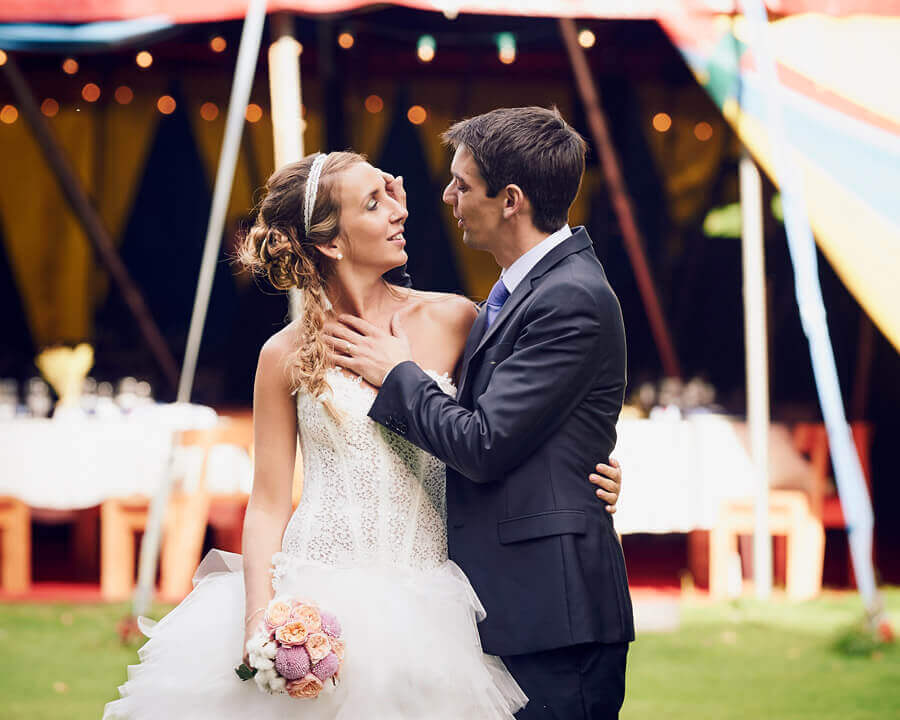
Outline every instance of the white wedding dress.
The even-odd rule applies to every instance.
[[[275,594],[307,598],[339,617],[347,650],[338,687],[311,700],[262,693],[253,681],[240,682],[233,669],[240,663],[244,625],[244,588],[239,556],[213,550],[200,566],[192,593],[157,624],[143,623],[149,639],[139,652],[141,664],[128,668],[128,681],[120,687],[121,699],[107,704],[103,719],[247,720],[251,718],[297,718],[355,720],[485,720],[510,717],[528,700],[498,658],[483,654],[475,624],[485,613],[463,572],[447,556],[444,464],[367,418],[375,391],[334,369],[327,375],[341,423],[332,419],[321,401],[300,392],[297,405],[304,470],[304,494],[284,533],[282,551],[273,557]],[[456,393],[450,378],[430,373],[446,393]]]

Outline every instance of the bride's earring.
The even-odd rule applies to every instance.
[[[343,254],[339,252],[337,255],[337,260],[339,260],[343,259]]]

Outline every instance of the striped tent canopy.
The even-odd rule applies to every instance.
[[[900,302],[895,278],[900,277],[900,204],[895,200],[900,181],[900,93],[891,73],[900,66],[900,17],[896,0],[767,0],[773,48],[785,94],[787,133],[793,159],[802,170],[806,203],[819,246],[850,290],[883,333],[900,351]],[[774,178],[760,77],[748,40],[740,0],[559,0],[553,3],[535,0],[396,0],[389,4],[444,13],[450,17],[460,13],[500,14],[512,16],[657,19],[683,54],[700,84],[706,89],[763,168]],[[167,31],[178,23],[219,21],[244,16],[248,0],[16,0],[0,3],[0,40],[0,48],[45,50],[66,45],[101,49]],[[367,0],[274,0],[267,5],[270,12],[287,11],[310,15],[346,12],[377,4]]]
[[[837,17],[811,13],[784,17],[770,22],[770,42],[782,88],[786,138],[792,158],[801,171],[809,218],[819,246],[840,277],[885,336],[900,350],[900,291],[896,282],[900,274],[900,203],[897,194],[900,183],[900,92],[891,70],[900,67],[900,17],[865,15]],[[661,20],[696,76],[769,176],[774,178],[772,149],[766,125],[767,116],[761,76],[749,42],[746,20],[740,15],[682,15]]]

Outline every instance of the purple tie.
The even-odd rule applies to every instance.
[[[490,327],[506,301],[511,296],[502,279],[499,279],[492,288],[486,302],[486,310],[487,314],[486,321],[486,329]]]

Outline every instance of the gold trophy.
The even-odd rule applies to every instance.
[[[59,346],[46,349],[37,356],[35,362],[46,381],[53,387],[59,399],[54,412],[54,417],[63,414],[80,414],[80,399],[84,382],[94,363],[94,352],[91,344],[81,343],[74,348]]]

